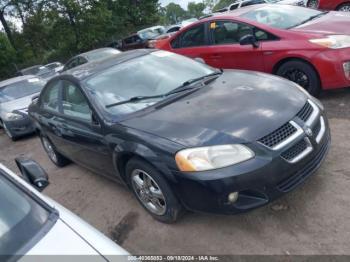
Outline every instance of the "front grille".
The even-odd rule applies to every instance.
[[[328,146],[329,148],[330,139],[328,136],[327,138],[319,151],[315,157],[305,166],[299,171],[293,175],[282,181],[277,185],[278,190],[282,191],[283,192],[288,192],[292,190],[299,185],[315,172],[320,165],[327,152]]]
[[[289,122],[284,125],[271,133],[268,135],[260,139],[259,142],[267,146],[272,148],[285,140],[296,132],[298,130]]]
[[[306,141],[304,140],[306,139],[303,139],[297,143],[293,146],[281,154],[281,155],[285,160],[290,161],[297,157],[298,156],[306,150],[308,146]]]
[[[312,129],[314,137],[318,137],[317,136],[319,133],[321,129],[321,123],[320,119],[319,119]]]
[[[297,117],[298,117],[305,122],[307,121],[313,112],[313,108],[309,102],[306,102],[306,103],[303,107],[299,112],[297,115]]]

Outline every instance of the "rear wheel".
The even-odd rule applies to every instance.
[[[57,151],[54,146],[48,138],[42,135],[40,135],[41,142],[43,146],[43,147],[47,154],[49,158],[55,165],[59,167],[63,167],[70,163],[70,161],[58,152]]]
[[[310,65],[302,61],[298,61],[294,60],[295,61],[290,61],[283,64],[279,67],[276,73],[278,75],[298,84],[311,94],[311,95],[316,96],[318,95],[321,89],[320,81],[317,73],[314,68]]]
[[[127,163],[126,170],[129,185],[130,185],[133,192],[139,202],[154,218],[162,222],[169,223],[175,223],[179,217],[183,212],[183,208],[173,193],[168,184],[161,174],[156,169],[146,162],[137,158],[133,158]]]
[[[341,5],[335,10],[345,12],[350,12],[350,3],[345,3]]]

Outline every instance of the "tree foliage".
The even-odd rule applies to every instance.
[[[198,3],[193,1],[188,3],[187,10],[175,3],[171,3],[165,7],[160,6],[159,0],[37,0],[0,0],[0,24],[4,30],[0,32],[1,49],[0,58],[0,79],[11,76],[18,69],[36,64],[43,64],[57,60],[63,62],[80,52],[104,46],[141,29],[161,23],[165,25],[176,24],[185,19],[202,16],[206,11],[210,11],[219,0],[204,0]]]
[[[157,24],[160,19],[160,6],[157,0],[84,0],[0,0],[0,22],[4,31],[1,35],[1,42],[7,36],[6,48],[13,50],[6,55],[7,69],[2,68],[5,57],[1,56],[0,80],[14,73],[17,69],[15,65],[20,68],[37,63],[45,63],[57,60],[63,61],[80,52],[103,46],[110,42],[140,29]]]

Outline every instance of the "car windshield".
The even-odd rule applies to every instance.
[[[7,85],[8,86],[2,87],[0,89],[0,102],[2,103],[28,96],[36,93],[40,92],[43,87],[46,83],[38,78],[32,78],[30,79],[24,80],[16,83]]]
[[[86,58],[87,57],[89,61],[93,61],[102,60],[111,56],[121,53],[119,50],[111,48],[112,49],[106,49],[100,50],[86,54]]]
[[[303,24],[313,19],[315,19],[327,13],[326,12],[322,12],[312,9],[301,7],[284,5],[282,9],[279,5],[272,6],[267,6],[259,8],[253,10],[243,14],[241,17],[249,19],[272,27],[282,29],[289,29]]]
[[[44,66],[38,66],[40,67],[31,68],[22,70],[22,74],[25,75],[38,75],[38,76],[46,74],[51,72],[52,71],[48,68]]]
[[[111,67],[87,80],[86,85],[89,92],[97,103],[109,113],[115,115],[119,116],[131,113],[152,105],[160,100],[161,98],[140,101],[136,103],[128,103],[118,106],[105,109],[107,105],[124,101],[137,96],[155,96],[167,93],[182,85],[186,81],[214,73],[215,69],[191,59],[172,53],[164,51],[156,51],[151,53]]]
[[[23,191],[11,181],[8,179],[3,170],[0,169],[0,249],[0,256],[4,256],[16,254],[23,247],[30,242],[33,238],[47,222],[50,215],[50,211],[46,209],[38,202],[37,202]]]
[[[46,65],[46,67],[52,70],[58,67],[62,66],[62,64],[58,62],[57,63],[53,63]]]
[[[156,37],[165,33],[165,28],[163,27],[159,27],[155,28],[142,30],[138,32],[139,37],[144,40],[148,40],[156,38]]]

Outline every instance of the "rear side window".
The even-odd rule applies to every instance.
[[[239,4],[234,4],[230,6],[230,10],[234,10],[238,8],[239,6]]]
[[[89,106],[85,96],[84,96],[79,87],[68,81],[63,81],[63,100],[62,98],[63,113],[68,116],[74,117],[85,121],[91,121],[92,117],[92,113]]]
[[[202,46],[206,45],[205,32],[205,26],[206,25],[202,24],[201,25],[195,26],[189,29],[180,35],[178,40],[176,40],[180,42],[173,41],[172,43],[172,47],[175,48],[184,48]]]
[[[60,82],[58,81],[57,81],[50,83],[45,89],[41,97],[41,107],[44,109],[52,111],[59,112],[59,100]]]

